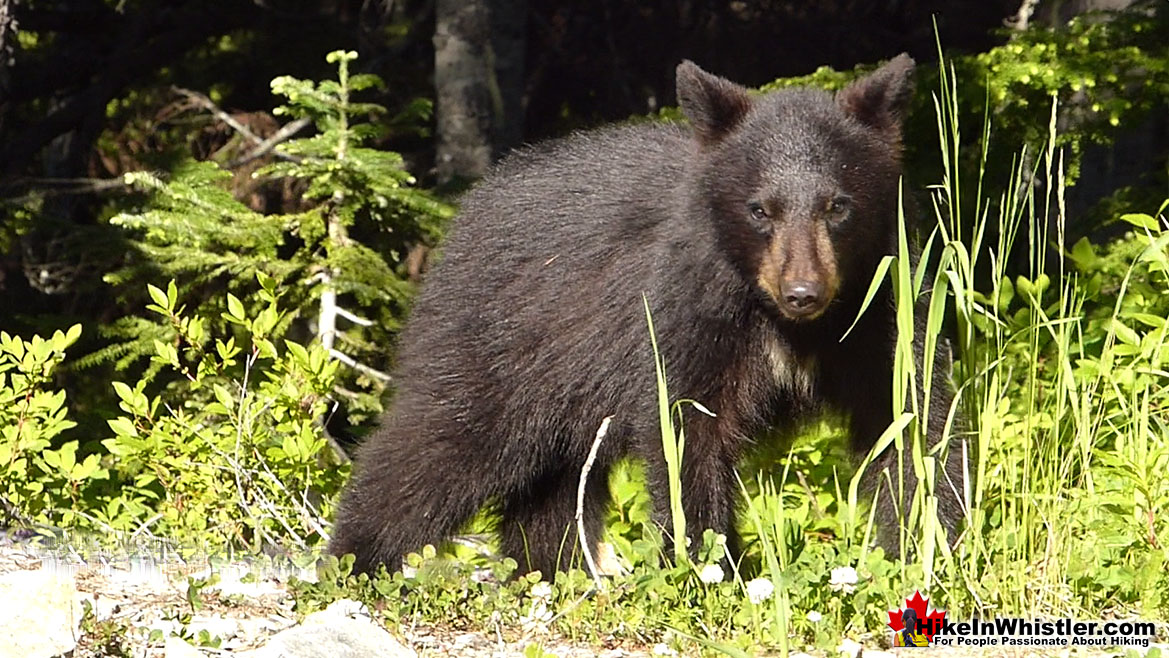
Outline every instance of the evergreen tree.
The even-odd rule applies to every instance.
[[[405,272],[405,256],[411,245],[435,241],[442,220],[452,215],[450,207],[417,188],[400,155],[364,145],[384,132],[384,126],[372,121],[386,112],[381,106],[353,101],[350,95],[384,83],[376,76],[348,72],[356,53],[336,51],[326,58],[338,67],[338,78],[317,83],[283,76],[272,81],[272,91],[286,99],[274,112],[316,126],[316,134],[275,146],[280,159],[252,174],[258,178],[291,181],[303,191],[303,208],[288,214],[263,214],[243,205],[227,188],[232,173],[209,161],[188,161],[175,168],[168,179],[143,171],[125,175],[128,183],[149,195],[139,211],[116,215],[111,221],[131,232],[136,252],[128,254],[123,265],[105,276],[107,283],[136,292],[172,278],[189,312],[216,324],[200,335],[221,335],[230,330],[227,316],[255,315],[263,306],[255,296],[257,277],[272,277],[291,309],[272,330],[272,335],[318,339],[333,357],[351,366],[337,388],[345,397],[352,420],[380,410],[378,395],[388,378],[383,374],[389,348],[414,290]],[[81,367],[114,360],[117,370],[130,369],[155,353],[156,341],[179,344],[180,358],[204,347],[184,344],[181,331],[156,317],[130,316],[115,321],[101,330],[113,343],[81,360]],[[243,302],[242,314],[226,308],[225,289]],[[144,377],[152,380],[162,367],[157,360],[145,366]]]

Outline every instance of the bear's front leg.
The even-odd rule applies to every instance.
[[[702,545],[704,531],[709,528],[727,537],[727,558],[737,563],[741,548],[735,525],[735,514],[741,491],[735,466],[739,458],[738,440],[727,431],[725,421],[695,412],[686,412],[684,425],[685,441],[680,475],[682,508],[685,515],[690,557],[695,557]],[[663,530],[666,541],[665,553],[672,555],[673,545],[669,479],[659,433],[650,437],[647,457],[649,487],[654,506],[654,520]]]
[[[502,553],[516,560],[521,575],[538,569],[546,580],[553,581],[557,571],[584,567],[575,517],[578,501],[579,473],[575,466],[547,474],[508,494],[502,502],[500,534]],[[608,499],[608,464],[594,465],[586,485],[581,514],[590,550],[596,556],[598,543],[603,532],[604,507]]]
[[[965,469],[963,461],[965,441],[955,435],[943,446],[944,431],[954,397],[949,379],[951,354],[945,340],[939,338],[932,360],[932,373],[927,399],[924,382],[926,315],[928,311],[924,302],[915,309],[914,353],[916,380],[913,392],[906,391],[906,411],[917,410],[916,424],[926,417],[923,450],[936,458],[932,490],[937,499],[937,518],[952,544],[957,538],[958,528],[964,516]],[[885,322],[871,322],[867,331],[855,332],[842,346],[838,356],[843,360],[829,368],[828,372],[849,373],[847,377],[838,377],[830,384],[837,402],[849,416],[853,448],[859,461],[867,455],[894,419],[892,387],[901,384],[893,381],[896,330],[891,317]],[[907,440],[901,453],[892,443],[868,467],[863,477],[864,489],[870,495],[879,489],[880,495],[874,502],[879,542],[891,556],[899,554],[905,526],[919,481],[913,455],[913,445]],[[859,349],[860,345],[890,345],[888,350]],[[913,435],[905,430],[906,439]],[[918,396],[915,405],[911,395]]]

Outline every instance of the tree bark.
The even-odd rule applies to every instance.
[[[9,81],[8,72],[13,58],[16,23],[13,15],[14,11],[15,0],[0,0],[0,129],[2,129],[4,117],[8,103]]]
[[[1124,187],[1140,187],[1149,185],[1148,173],[1164,166],[1166,151],[1169,147],[1169,113],[1154,111],[1141,121],[1123,126],[1107,144],[1087,143],[1080,157],[1080,176],[1074,185],[1066,190],[1067,216],[1073,219],[1082,216],[1105,197]],[[1057,0],[1039,3],[1034,21],[1048,27],[1059,29],[1078,16],[1091,12],[1112,12],[1125,10],[1136,4],[1136,0]],[[1061,106],[1057,129],[1063,134],[1078,129],[1076,117],[1088,112],[1086,94],[1081,92],[1075,95]],[[1093,227],[1076,226],[1079,232]],[[1108,13],[1103,13],[1102,19],[1107,20]]]
[[[444,184],[470,180],[482,176],[495,158],[522,139],[524,39],[527,9],[526,0],[438,0],[436,4],[435,58],[436,118],[438,138],[436,164],[439,182]]]

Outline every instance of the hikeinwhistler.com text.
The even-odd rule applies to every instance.
[[[1156,623],[1147,621],[1076,621],[1071,619],[1045,620],[1015,618],[975,619],[958,622],[936,620],[922,621],[922,625],[933,632],[932,645],[937,646],[992,647],[997,646],[1022,646],[1041,647],[1050,646],[1147,647],[1153,642],[1157,632]]]

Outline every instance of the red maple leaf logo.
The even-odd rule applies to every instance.
[[[920,630],[931,642],[936,632],[940,630],[945,619],[945,610],[932,610],[928,606],[929,599],[922,597],[919,591],[915,591],[914,597],[905,599],[906,607],[888,612],[889,620],[888,625],[895,633],[901,631],[904,627],[902,616],[904,609],[914,609],[920,622]]]

